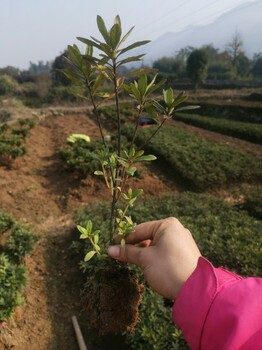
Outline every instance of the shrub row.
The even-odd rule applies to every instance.
[[[172,125],[163,128],[150,143],[147,147],[147,151],[157,156],[160,161],[164,161],[167,169],[174,178],[182,179],[184,185],[188,185],[196,189],[207,189],[212,187],[229,185],[233,183],[249,181],[248,182],[261,180],[262,174],[262,165],[257,158],[237,149],[225,145],[221,145],[208,141],[201,137],[193,135],[193,134],[176,128]],[[144,142],[154,130],[154,127],[149,129],[140,129],[136,140],[139,146]],[[132,130],[126,127],[125,132],[128,138],[132,134]]]
[[[205,129],[217,132],[235,137],[249,141],[255,143],[262,144],[262,124],[249,123],[234,121],[218,118],[214,118],[200,115],[190,114],[184,114],[180,113],[175,116],[175,119],[182,121],[191,125],[198,126]]]
[[[9,214],[0,212],[0,324],[9,319],[13,314],[17,306],[21,305],[23,302],[23,296],[22,294],[23,288],[26,284],[26,268],[24,265],[24,257],[31,253],[37,240],[37,236],[27,227],[15,222]]]
[[[250,215],[262,220],[262,186],[257,186],[249,190],[244,193],[245,198],[244,203],[239,207],[246,210]]]
[[[202,254],[216,266],[223,266],[243,276],[252,275],[257,276],[261,275],[262,258],[261,254],[262,236],[262,221],[250,217],[247,212],[230,206],[222,200],[211,196],[188,192],[178,196],[166,196],[161,198],[147,197],[131,210],[134,221],[138,223],[150,220],[160,219],[171,216],[178,217],[185,226],[190,229],[200,248]],[[150,350],[155,349],[188,349],[181,334],[171,322],[171,313],[169,308],[165,307],[163,299],[154,293],[150,288],[146,288],[140,308],[140,320],[134,334],[127,335],[126,340],[132,349]],[[109,225],[110,209],[108,204],[104,203],[93,206],[89,206],[80,210],[75,217],[76,223],[84,225],[90,217],[97,227],[106,234]]]
[[[23,155],[26,153],[26,149],[24,145],[24,141],[25,137],[29,135],[29,130],[35,126],[35,122],[33,120],[26,118],[27,119],[20,118],[17,122],[15,126],[11,128],[8,124],[5,123],[0,126],[0,164],[8,165],[13,160],[18,157]]]

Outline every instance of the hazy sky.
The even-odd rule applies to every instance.
[[[190,25],[203,25],[211,22],[224,13],[242,4],[257,0],[127,0],[5,0],[0,0],[0,68],[10,65],[23,69],[29,68],[29,61],[36,63],[41,60],[46,61],[52,60],[65,50],[68,44],[77,43],[76,36],[84,37],[99,36],[96,25],[96,15],[102,15],[108,27],[112,25],[115,15],[119,14],[125,31],[135,26],[131,37],[132,41],[148,39],[152,40],[169,31],[178,32]]]

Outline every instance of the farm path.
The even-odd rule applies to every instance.
[[[16,160],[10,169],[0,168],[0,210],[8,212],[17,220],[30,224],[35,232],[39,234],[40,240],[33,254],[25,260],[28,268],[28,286],[25,292],[26,304],[17,311],[13,320],[9,321],[7,327],[0,335],[0,349],[7,350],[77,350],[71,319],[73,315],[81,316],[81,308],[79,300],[80,290],[83,285],[83,278],[78,266],[80,256],[75,256],[69,248],[74,234],[74,224],[71,218],[74,210],[86,204],[109,199],[100,180],[92,176],[81,180],[74,174],[67,172],[59,156],[59,149],[66,145],[66,137],[72,133],[87,133],[93,140],[99,136],[97,125],[84,114],[73,114],[66,115],[48,116],[39,121],[36,127],[31,130],[30,135],[26,141],[27,153],[24,157]],[[141,186],[147,194],[161,195],[176,190],[175,185],[149,170],[142,168],[142,180],[134,179],[133,187]]]

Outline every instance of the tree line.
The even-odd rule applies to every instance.
[[[152,66],[159,71],[160,76],[168,79],[173,85],[179,80],[190,81],[194,84],[195,88],[199,87],[203,81],[208,80],[215,81],[254,80],[262,80],[262,52],[254,55],[252,59],[248,58],[244,50],[244,44],[240,34],[236,32],[226,46],[225,50],[221,51],[213,46],[213,44],[208,44],[198,48],[187,46],[179,50],[172,57],[162,57],[153,62]],[[46,62],[40,61],[37,63],[30,62],[28,70],[23,70],[10,66],[0,69],[0,95],[12,94],[26,100],[27,103],[35,103],[36,100],[47,102],[51,102],[54,100],[74,100],[74,96],[70,92],[70,82],[59,70],[66,68],[67,62],[65,58],[68,54],[67,49],[51,62]],[[123,71],[128,71],[128,67],[122,67]]]

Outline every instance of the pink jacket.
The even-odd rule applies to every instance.
[[[181,289],[173,308],[173,321],[182,331],[189,345],[192,350],[262,350],[262,278],[243,278],[222,268],[214,268],[210,262],[201,257],[199,259],[197,267]]]

